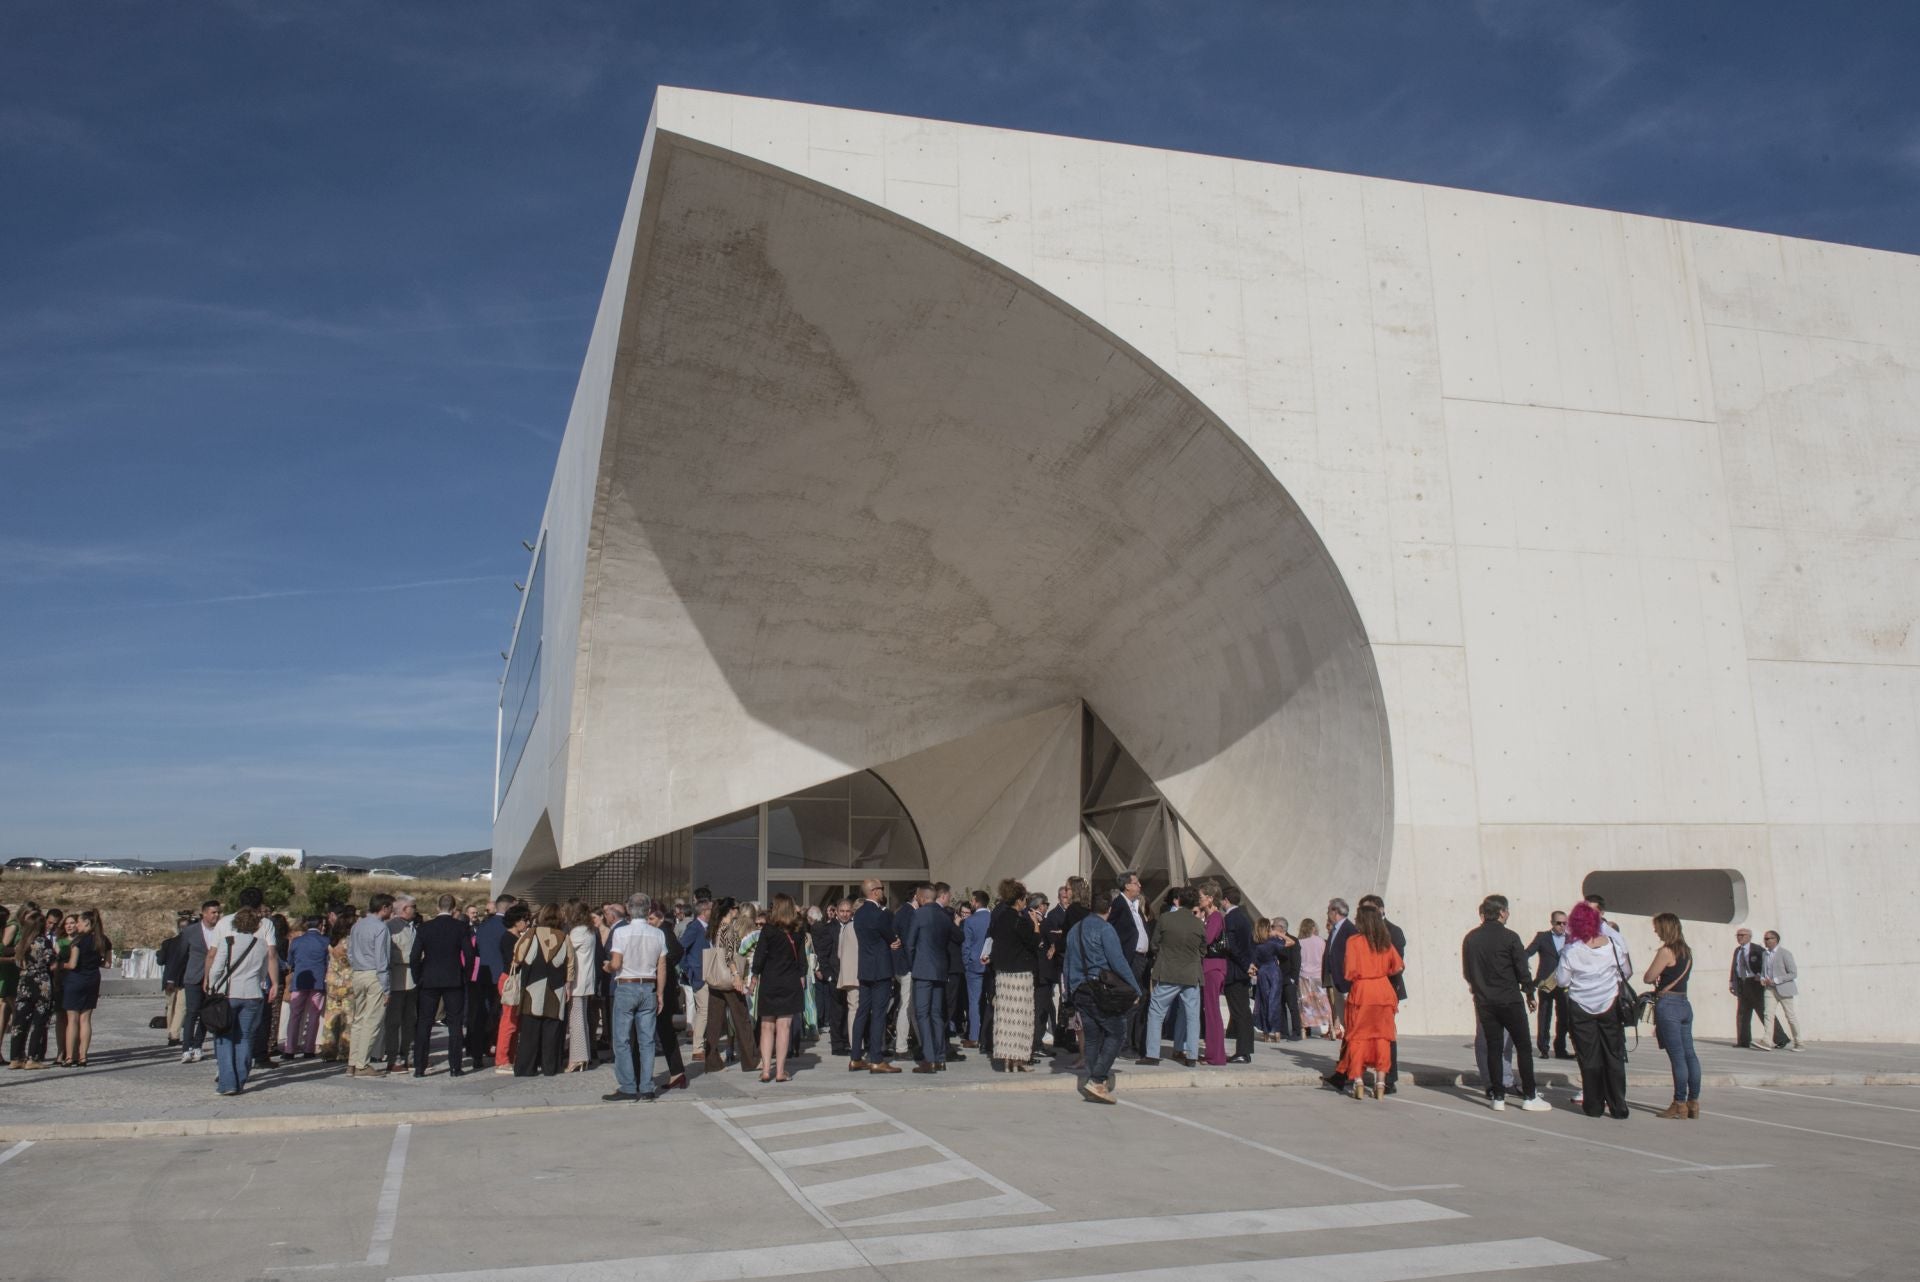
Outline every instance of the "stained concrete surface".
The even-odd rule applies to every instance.
[[[339,1132],[0,1143],[0,1279],[456,1279],[460,1282],[802,1276],[1022,1282],[1069,1277],[1174,1282],[1156,1269],[1209,1278],[1487,1276],[1552,1268],[1565,1278],[1910,1278],[1911,1208],[1920,1192],[1920,1090],[1910,1086],[1710,1086],[1700,1122],[1658,1121],[1665,1079],[1634,1087],[1630,1120],[1587,1119],[1554,1087],[1551,1113],[1489,1112],[1474,1088],[1408,1083],[1394,1099],[1359,1102],[1310,1088],[1148,1090],[1148,1071],[1123,1071],[1119,1108],[1080,1101],[1066,1075],[1029,1074],[1021,1089],[962,1090],[957,1068],[941,1086],[813,1069],[767,1089],[726,1075],[653,1104],[587,1105],[582,1097],[609,1083],[605,1071],[564,1080],[566,1108],[426,1125],[377,1123]],[[75,1121],[92,1095],[182,1073],[210,1094],[210,1072],[128,1058],[116,1072],[35,1076],[32,1091],[63,1090]],[[316,1081],[242,1097],[265,1117],[326,1108]],[[1800,1056],[1744,1054],[1774,1069],[1815,1058],[1841,1063],[1874,1051],[1820,1049]],[[104,1005],[103,1043],[142,1035],[117,1002]],[[362,1107],[405,1090],[372,1082],[345,1095]],[[483,1074],[484,1099],[534,1085]],[[1879,1060],[1912,1063],[1914,1048],[1884,1049]],[[1247,1212],[1197,1226],[1190,1216]]]

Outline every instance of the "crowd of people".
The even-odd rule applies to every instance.
[[[102,970],[114,964],[115,950],[98,909],[43,909],[28,901],[17,911],[0,904],[0,1044],[7,1045],[10,1068],[23,1070],[87,1065],[92,1039],[92,1017],[99,1001]],[[55,1059],[48,1060],[50,1038]]]
[[[364,912],[346,904],[296,922],[265,909],[258,889],[242,890],[232,912],[208,899],[160,949],[168,1042],[186,1063],[200,1062],[212,1040],[220,1094],[241,1094],[254,1071],[291,1059],[337,1060],[354,1079],[432,1071],[436,1028],[444,1070],[536,1076],[613,1066],[612,1100],[649,1100],[689,1084],[689,1070],[755,1072],[764,1083],[788,1082],[795,1052],[821,1041],[854,1072],[936,1074],[976,1050],[999,1072],[1029,1072],[1042,1057],[1067,1055],[1086,1099],[1114,1103],[1116,1061],[1212,1067],[1251,1062],[1256,1042],[1339,1041],[1330,1088],[1378,1100],[1398,1090],[1397,1008],[1405,998],[1406,937],[1377,895],[1329,901],[1322,921],[1254,918],[1235,887],[1207,879],[1148,900],[1136,874],[1111,893],[1071,877],[1052,901],[1013,879],[957,898],[945,883],[920,883],[892,904],[881,881],[866,881],[861,898],[803,908],[783,893],[762,906],[704,893],[670,906],[636,893],[623,904],[523,903],[511,895],[465,907],[443,894],[427,913],[410,895],[373,894]],[[1626,1031],[1640,1015],[1628,947],[1597,896],[1559,913],[1526,946],[1508,924],[1508,900],[1489,895],[1462,946],[1462,973],[1475,1007],[1477,1058],[1490,1107],[1541,1110],[1533,1054],[1577,1059],[1585,1113],[1626,1117]],[[9,1032],[12,1069],[46,1068],[50,1035],[59,1065],[86,1065],[101,972],[115,957],[100,912],[37,908],[0,909],[0,1036]],[[1688,994],[1694,959],[1676,915],[1652,919],[1658,946],[1643,977],[1656,1039],[1671,1059],[1675,1099],[1662,1118],[1698,1117],[1701,1080]],[[1738,1046],[1754,1045],[1750,1024],[1772,1002],[1799,1050],[1794,960],[1771,931],[1760,946],[1742,929],[1728,978],[1739,1005]]]

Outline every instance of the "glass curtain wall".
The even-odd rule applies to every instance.
[[[706,887],[714,896],[763,903],[778,890],[804,905],[842,896],[870,875],[888,881],[890,894],[924,877],[927,867],[925,851],[911,817],[888,786],[871,772],[861,772],[611,853],[579,868],[555,871],[530,890],[530,897],[543,902],[580,896],[597,903],[622,901],[636,889],[668,902],[691,899],[694,891]]]
[[[1139,872],[1146,900],[1158,906],[1168,888],[1186,883],[1218,866],[1204,844],[1167,802],[1152,781],[1097,715],[1083,705],[1082,762],[1082,827],[1084,862],[1093,890],[1119,891],[1125,871]]]

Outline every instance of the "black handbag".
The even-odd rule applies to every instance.
[[[1090,989],[1093,1002],[1098,1010],[1107,1015],[1118,1015],[1127,1013],[1139,999],[1139,993],[1129,981],[1110,968],[1102,968],[1095,977],[1081,984],[1082,991]]]
[[[207,993],[203,998],[198,1015],[202,1028],[216,1036],[224,1035],[233,1027],[234,1021],[230,998],[231,977],[234,964],[248,955],[259,940],[253,938],[237,959],[232,954],[233,936],[227,936],[227,955],[224,966],[225,982],[222,991]]]
[[[1651,1001],[1637,992],[1632,985],[1620,961],[1618,945],[1610,942],[1616,961],[1616,969],[1621,972],[1617,1002],[1619,1016],[1624,1026],[1637,1027],[1651,1008]]]

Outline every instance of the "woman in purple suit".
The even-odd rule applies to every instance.
[[[1205,942],[1207,949],[1202,965],[1201,1020],[1204,1048],[1203,1063],[1216,1066],[1225,1065],[1227,1058],[1221,1004],[1229,962],[1227,956],[1213,956],[1214,946],[1224,933],[1226,919],[1218,906],[1220,884],[1209,878],[1198,885],[1200,914],[1205,926]]]

